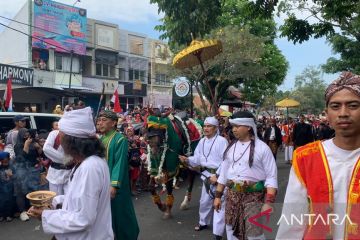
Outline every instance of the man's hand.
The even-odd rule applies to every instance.
[[[28,137],[25,142],[24,145],[25,145],[29,146],[33,141],[34,140],[30,137]]]
[[[116,195],[117,189],[118,188],[112,187],[110,189],[110,193],[111,199],[114,199]]]
[[[180,161],[184,163],[188,161],[188,157],[180,155],[179,156]]]
[[[32,217],[39,218],[37,219],[41,220],[42,213],[44,209],[42,208],[38,208],[33,206],[28,210],[27,214]]]
[[[214,208],[218,213],[221,209],[221,198],[215,198],[214,201],[213,206]]]
[[[267,211],[267,210],[271,209],[271,213],[273,213],[274,210],[273,209],[272,205],[267,203],[264,203],[262,207],[261,212]]]
[[[217,177],[215,174],[213,175],[209,178],[210,183],[213,185],[215,185],[217,181]]]

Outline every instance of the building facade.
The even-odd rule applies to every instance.
[[[95,109],[99,106],[100,95],[103,91],[105,96],[101,106],[107,106],[116,88],[118,89],[120,101],[123,110],[131,109],[138,105],[149,104],[151,99],[153,105],[166,105],[171,106],[171,86],[167,78],[165,65],[169,63],[169,59],[164,60],[164,49],[168,49],[165,43],[157,40],[149,39],[146,35],[121,29],[118,25],[86,17],[86,10],[48,0],[36,0],[27,2],[9,24],[12,29],[6,27],[0,34],[0,46],[10,46],[0,51],[0,63],[34,70],[32,85],[13,83],[14,106],[16,111],[22,111],[25,106],[35,106],[38,112],[51,112],[55,105],[59,104],[63,106],[79,98]],[[1,81],[0,86],[0,96],[6,85],[6,81]],[[67,25],[65,29],[56,29],[55,25]],[[51,23],[52,18],[56,20],[65,24]],[[65,22],[69,19],[77,19],[71,22]],[[60,18],[67,15],[66,19]],[[49,15],[48,20],[45,14]],[[23,33],[14,30],[21,30]]]

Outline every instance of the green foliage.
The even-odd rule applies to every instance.
[[[318,114],[322,112],[325,107],[324,94],[326,87],[325,81],[321,78],[321,70],[314,67],[308,67],[299,75],[295,77],[295,88],[293,92],[289,95],[301,103],[299,110],[305,113]]]
[[[273,43],[276,36],[276,26],[272,14],[277,1],[261,0],[252,1],[248,0],[184,0],[180,1],[166,0],[151,0],[151,3],[157,3],[160,11],[164,12],[165,16],[162,20],[163,24],[155,28],[165,33],[160,37],[168,39],[173,52],[177,53],[192,41],[191,33],[194,38],[213,38],[220,39],[223,43],[223,52],[212,61],[208,61],[205,67],[208,71],[208,78],[218,101],[228,97],[226,90],[228,86],[242,87],[246,100],[257,102],[264,96],[274,94],[285,77],[288,67],[288,63],[277,47]],[[182,71],[172,71],[174,76],[185,76],[190,80],[199,85],[199,89],[210,99],[208,90],[204,83],[204,77],[199,68],[195,68]]]
[[[168,39],[170,45],[172,49],[177,45],[188,45],[192,39],[191,33],[194,39],[198,38],[202,38],[214,28],[217,27],[216,17],[221,15],[221,0],[154,0],[150,0],[150,3],[157,3],[160,12],[164,12],[165,16],[162,20],[163,24],[155,27],[155,29],[164,33],[159,37],[162,39]]]
[[[279,12],[285,12],[288,16],[284,23],[280,28],[281,36],[285,36],[295,43],[301,43],[308,40],[313,37],[316,38],[325,37],[332,46],[334,53],[340,55],[340,59],[332,58],[328,59],[327,63],[323,67],[324,72],[333,73],[345,70],[360,74],[360,68],[360,5],[359,0],[328,0],[324,1],[314,0],[284,0],[279,3],[278,8]],[[301,11],[301,17],[295,16],[295,11]]]

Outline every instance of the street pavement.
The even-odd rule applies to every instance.
[[[173,211],[173,216],[170,220],[162,220],[162,214],[154,205],[151,200],[150,193],[145,192],[133,198],[135,208],[140,229],[140,233],[139,240],[156,240],[160,239],[169,240],[199,239],[203,240],[212,239],[212,231],[208,229],[198,232],[194,231],[194,227],[198,222],[198,211],[201,188],[200,180],[198,178],[193,190],[193,197],[190,204],[190,209],[183,211],[179,210],[180,203],[182,202],[186,189],[186,185],[184,182],[179,190],[174,190],[175,200]],[[43,234],[41,226],[41,222],[33,218],[28,222],[22,222],[18,219],[14,219],[11,223],[0,222],[0,240],[50,240],[51,236]],[[284,198],[288,179],[290,165],[284,164],[284,156],[283,152],[279,152],[277,161],[278,169],[278,175],[279,189],[276,203],[282,203]],[[266,233],[267,239],[272,239],[276,231],[276,225],[272,224],[272,233]],[[278,208],[276,211],[276,216],[282,210]],[[161,197],[164,199],[165,195]]]

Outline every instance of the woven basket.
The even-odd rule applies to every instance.
[[[36,192],[32,192],[26,195],[26,198],[29,199],[31,205],[37,207],[49,207],[51,204],[52,200],[56,195],[56,193],[51,191],[34,191]]]

